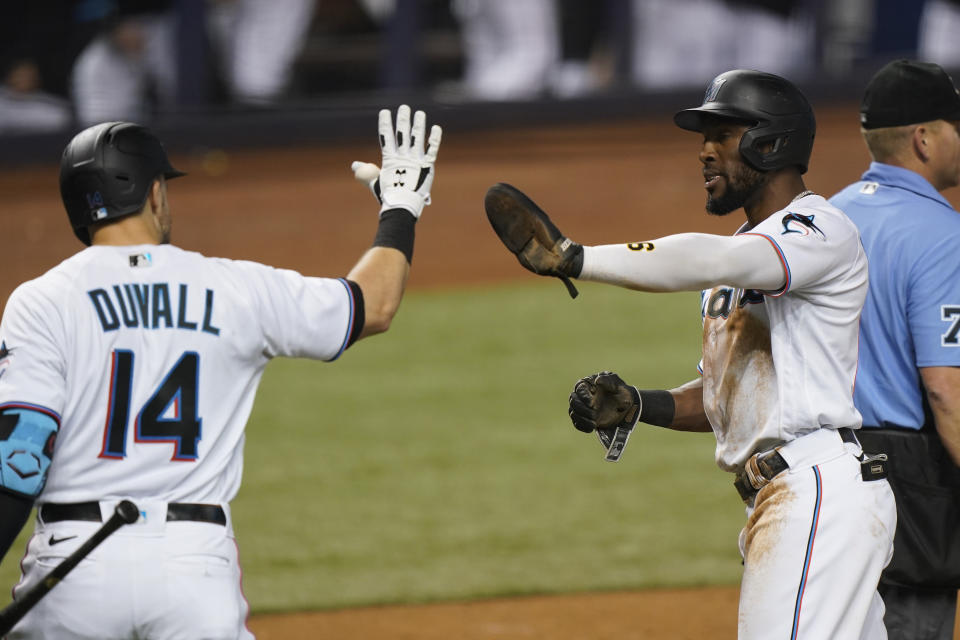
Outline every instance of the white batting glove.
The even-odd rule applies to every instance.
[[[394,131],[390,110],[380,110],[378,125],[382,157],[382,168],[370,163],[354,161],[351,166],[356,179],[367,184],[381,204],[381,213],[390,209],[401,208],[408,210],[416,218],[420,217],[423,207],[431,202],[430,193],[435,171],[434,166],[443,131],[438,125],[432,125],[426,151],[423,146],[426,129],[426,117],[424,111],[416,111],[411,128],[410,109],[407,105],[402,105],[397,109],[396,127]]]

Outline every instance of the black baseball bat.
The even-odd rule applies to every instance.
[[[0,638],[8,633],[35,604],[54,587],[82,560],[105,539],[122,526],[136,521],[140,514],[138,507],[130,500],[123,500],[116,507],[113,515],[86,541],[52,570],[37,584],[24,594],[22,598],[15,601],[0,611]]]

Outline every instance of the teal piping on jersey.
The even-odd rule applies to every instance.
[[[353,332],[356,312],[355,311],[356,302],[354,298],[353,292],[349,284],[345,278],[336,279],[345,287],[350,300],[349,318],[346,333],[341,346],[335,356],[326,361],[331,362],[339,358],[348,346],[350,338]]]
[[[786,276],[786,281],[783,287],[775,291],[763,291],[764,295],[769,295],[772,297],[779,297],[786,293],[790,287],[792,277],[790,267],[782,250],[774,239],[770,236],[764,233],[748,232],[736,234],[739,235],[749,235],[762,237],[768,240],[776,251]]]

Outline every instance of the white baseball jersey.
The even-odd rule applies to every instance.
[[[758,450],[793,439],[820,428],[860,427],[861,419],[852,402],[858,347],[858,319],[867,291],[867,261],[853,222],[819,195],[807,195],[772,215],[752,229],[737,232],[765,237],[780,257],[787,278],[781,290],[764,292],[720,285],[702,293],[703,355],[702,366],[705,411],[717,438],[716,461],[721,468],[730,471],[741,468],[747,458]]]
[[[867,292],[867,261],[855,226],[842,212],[814,194],[796,200],[751,229],[737,231],[766,237],[781,259],[787,280],[777,292],[718,286],[702,293],[704,409],[717,438],[716,460],[724,470],[739,470],[753,453],[775,447],[790,467],[762,489],[746,507],[747,519],[738,543],[744,559],[738,637],[751,640],[771,637],[885,639],[883,604],[875,589],[881,571],[890,559],[896,519],[893,495],[886,481],[863,481],[857,444],[843,442],[836,429],[860,427],[861,419],[852,400],[858,353],[858,319]]]
[[[121,498],[133,499],[142,518],[111,535],[29,612],[11,632],[10,639],[140,637],[168,640],[192,637],[247,640],[253,637],[245,625],[247,612],[229,505],[241,480],[244,429],[264,367],[273,356],[298,356],[334,360],[358,336],[363,308],[352,283],[344,280],[313,278],[255,263],[209,258],[168,245],[124,247],[94,246],[82,251],[35,280],[23,284],[10,296],[0,328],[7,355],[0,372],[0,406],[28,407],[55,417],[60,424],[45,487],[36,500],[41,504],[36,528],[21,564],[24,574],[13,592],[17,599],[90,536],[101,524],[78,517],[53,518],[51,508],[76,503],[91,505],[104,521]],[[202,503],[222,512],[223,522],[171,516],[171,503]]]
[[[690,290],[711,286],[702,296],[703,334],[703,408],[717,439],[716,460],[725,471],[740,471],[751,455],[775,449],[785,465],[773,479],[747,500],[746,523],[739,540],[744,562],[738,629],[739,640],[778,638],[884,639],[883,604],[875,588],[882,569],[890,558],[897,511],[887,480],[862,475],[861,448],[837,429],[859,427],[861,419],[853,404],[859,315],[867,292],[867,263],[854,223],[818,195],[803,195],[750,229],[745,226],[733,237],[683,233],[647,242],[585,248],[582,277],[650,291]],[[726,281],[738,286],[714,285]]]
[[[255,263],[211,258],[166,244],[126,247],[93,246],[78,253],[40,277],[22,285],[10,296],[0,328],[0,336],[11,352],[0,378],[0,406],[15,403],[38,407],[59,417],[60,426],[45,488],[36,501],[62,503],[121,498],[141,498],[175,502],[227,503],[236,495],[241,479],[244,429],[264,367],[273,356],[298,356],[334,360],[348,344],[354,327],[354,296],[346,280],[307,277]]]

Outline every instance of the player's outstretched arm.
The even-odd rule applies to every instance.
[[[577,291],[570,282],[570,278],[598,281],[644,291],[673,291],[698,290],[722,284],[765,290],[777,290],[786,283],[786,273],[777,253],[768,240],[753,235],[725,236],[692,233],[672,235],[655,241],[591,247],[582,245],[565,236],[542,209],[523,192],[509,184],[499,183],[488,189],[484,204],[489,221],[506,248],[514,254],[523,267],[539,275],[555,276],[564,281],[572,297],[576,297]]]
[[[426,117],[423,111],[416,111],[411,124],[411,113],[408,105],[401,105],[397,111],[395,127],[389,110],[381,110],[378,119],[378,132],[382,156],[381,166],[355,161],[351,167],[357,179],[367,184],[380,204],[380,221],[372,248],[365,253],[346,277],[360,287],[363,296],[364,326],[359,338],[386,331],[398,309],[403,295],[413,255],[415,227],[424,207],[432,201],[430,194],[435,173],[435,163],[442,135],[441,127],[433,125],[426,141]]]
[[[606,460],[616,462],[621,457],[632,431],[638,422],[670,428],[675,430],[704,432],[712,430],[703,410],[702,391],[702,380],[698,379],[670,391],[660,390],[640,390],[626,383],[616,373],[605,371],[582,378],[576,382],[570,395],[568,412],[575,429],[587,433],[595,432],[606,451]]]
[[[579,379],[569,399],[569,414],[574,425],[578,430],[589,433],[597,429],[604,430],[630,423],[640,422],[681,431],[705,432],[712,430],[704,411],[702,378],[698,378],[671,390],[640,390],[625,383],[617,374],[610,372],[602,372]]]
[[[580,279],[613,284],[636,290],[655,292],[672,291],[696,291],[722,284],[771,292],[782,288],[786,282],[786,271],[778,253],[766,238],[756,235],[723,236],[699,233],[684,233],[664,237],[651,241],[617,245],[583,246],[583,267],[578,276]]]

